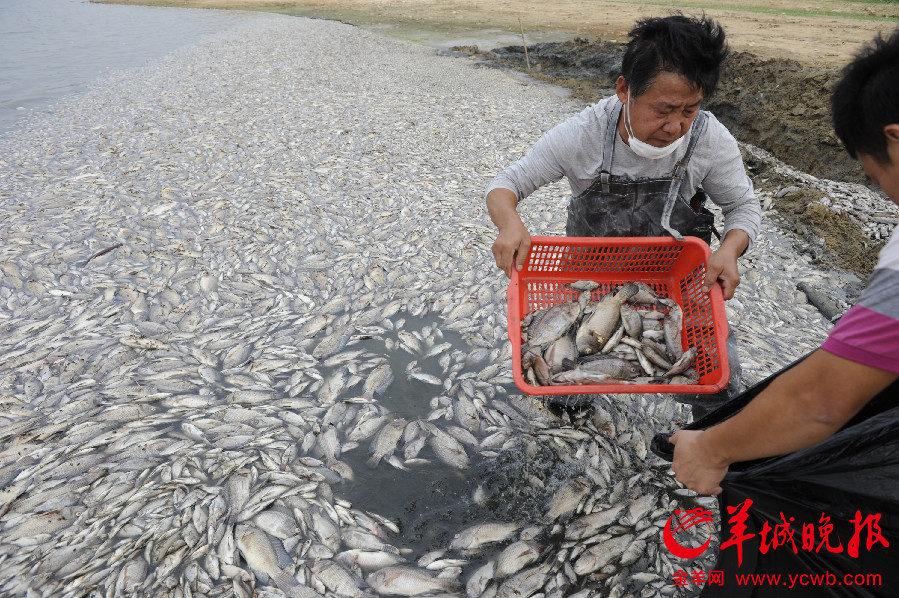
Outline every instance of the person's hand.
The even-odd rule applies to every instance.
[[[514,266],[519,270],[524,266],[531,243],[530,234],[519,218],[517,222],[511,221],[501,228],[491,249],[497,265],[510,279],[514,259]]]
[[[740,282],[740,277],[737,262],[737,256],[730,251],[723,248],[720,248],[711,254],[707,266],[706,276],[704,282],[704,292],[710,292],[714,284],[720,283],[723,293],[724,299],[729,300],[734,297],[735,290]]]
[[[709,259],[703,287],[705,292],[710,292],[714,285],[719,282],[722,288],[724,299],[729,300],[733,298],[735,290],[740,282],[740,278],[737,260],[747,248],[750,242],[750,238],[746,232],[740,229],[730,229],[722,240],[717,250],[712,253]]]
[[[677,480],[688,488],[702,494],[718,495],[722,492],[720,483],[726,474],[728,469],[727,464],[722,464],[720,460],[708,451],[703,442],[704,431],[695,431],[679,430],[670,437],[670,441],[675,447],[671,468]]]

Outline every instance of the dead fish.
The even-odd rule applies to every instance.
[[[619,505],[605,510],[587,514],[572,521],[566,526],[565,533],[565,538],[571,540],[581,540],[595,535],[600,532],[606,527],[616,522],[620,513],[624,509],[624,505]]]
[[[633,338],[639,338],[642,336],[643,328],[643,320],[639,312],[626,304],[622,304],[620,308],[621,321],[626,333]]]
[[[649,339],[644,341],[643,346],[640,350],[645,357],[653,364],[665,370],[671,369],[672,365],[663,355],[647,342]]]
[[[350,549],[336,554],[334,558],[342,564],[351,569],[358,567],[364,572],[371,572],[406,562],[406,559],[399,555],[386,552],[380,550]]]
[[[341,447],[334,424],[328,424],[325,429],[320,431],[318,435],[318,443],[321,453],[324,457],[326,466],[330,467],[339,460],[341,452]]]
[[[490,560],[479,568],[471,575],[466,583],[466,596],[470,598],[478,597],[482,595],[486,589],[489,583],[495,577],[495,561]]]
[[[637,291],[631,299],[631,302],[638,304],[655,304],[660,302],[661,298],[651,286],[645,282],[637,281],[635,283],[637,287]]]
[[[550,344],[544,353],[543,357],[552,372],[558,372],[563,366],[563,360],[568,359],[574,361],[578,358],[577,349],[574,341],[574,337],[571,333],[566,333]]]
[[[235,528],[235,541],[238,549],[253,572],[266,584],[270,579],[278,588],[287,593],[294,587],[300,585],[293,577],[284,571],[280,565],[278,556],[268,535],[261,530],[252,526],[241,524]]]
[[[683,317],[681,310],[677,303],[671,300],[666,300],[665,304],[669,307],[669,311],[663,321],[663,333],[665,342],[669,356],[675,360],[679,360],[683,353],[682,339]]]
[[[589,292],[599,288],[600,284],[597,282],[589,280],[579,280],[581,281],[576,281],[569,284],[572,289],[580,291],[585,291]]]
[[[523,526],[519,523],[487,522],[478,524],[468,527],[456,534],[450,544],[450,549],[469,551],[476,550],[485,545],[504,541]]]
[[[235,523],[240,515],[250,496],[251,474],[249,470],[243,469],[232,474],[225,483],[225,498],[229,509],[228,514],[229,523]]]
[[[498,578],[504,578],[514,574],[534,562],[539,558],[541,551],[540,545],[534,541],[519,541],[513,543],[502,550],[496,558],[496,563],[495,576]]]
[[[374,401],[376,395],[383,395],[387,388],[391,385],[394,380],[394,376],[393,371],[389,363],[383,362],[377,366],[370,372],[363,385],[363,393],[361,398],[368,401]]]
[[[626,535],[618,536],[592,546],[585,551],[574,563],[574,570],[577,575],[584,575],[596,571],[618,559],[625,549],[630,545],[633,540],[633,536],[627,533]]]
[[[370,457],[367,462],[370,467],[376,467],[382,458],[389,453],[392,453],[396,448],[404,429],[408,422],[403,418],[397,418],[384,425],[377,434],[372,442],[369,453]]]
[[[272,509],[259,512],[255,515],[252,520],[256,527],[275,537],[285,540],[294,536],[301,532],[301,530],[293,516],[278,510]]]
[[[540,385],[545,386],[551,384],[551,367],[539,354],[534,356],[532,367],[537,380]]]
[[[349,572],[334,561],[325,560],[321,560],[314,563],[310,568],[314,578],[318,580],[329,590],[335,594],[342,596],[347,596],[353,598],[361,598],[365,595],[359,586],[364,584],[361,579]],[[321,591],[320,594],[325,594],[325,591]]]
[[[690,347],[687,351],[683,352],[682,356],[673,364],[669,370],[665,372],[664,377],[670,377],[685,372],[692,364],[698,353],[698,347]]]
[[[550,523],[561,517],[571,514],[586,495],[592,487],[590,480],[583,475],[567,480],[553,495],[547,503],[547,509],[542,521],[546,523]]]
[[[406,566],[394,566],[385,568],[370,574],[365,581],[379,594],[414,596],[438,592],[455,592],[458,588],[458,582],[454,579],[436,577],[426,571]]]
[[[384,415],[373,415],[369,417],[361,417],[358,421],[346,436],[346,439],[350,442],[359,442],[372,437],[388,420],[388,416]]]
[[[309,525],[323,545],[334,551],[338,550],[341,544],[341,529],[338,523],[331,518],[328,513],[317,505],[313,505],[308,508],[307,514]]]
[[[627,384],[633,382],[622,378],[618,378],[599,372],[593,372],[579,368],[564,371],[552,376],[552,383],[555,385],[584,385],[607,384]]]
[[[580,306],[575,302],[569,301],[554,305],[538,322],[528,329],[527,347],[542,347],[558,339],[569,330],[577,320],[580,314]]]
[[[568,369],[577,368],[586,371],[606,374],[612,377],[629,379],[634,378],[640,375],[642,370],[630,361],[612,356],[596,356],[586,358],[577,363],[567,361],[563,364]]]
[[[654,373],[654,368],[653,364],[646,355],[643,349],[642,345],[636,347],[635,354],[639,365],[647,376],[652,376]]]
[[[604,297],[595,307],[592,314],[582,323],[578,329],[576,337],[576,346],[580,354],[590,354],[600,351],[614,332],[620,320],[620,308],[637,290],[636,284],[629,282]]]
[[[469,458],[462,444],[448,433],[444,432],[435,426],[429,425],[430,435],[428,439],[428,443],[441,461],[457,469],[467,469],[470,464]]]
[[[500,585],[496,594],[496,598],[517,598],[527,596],[531,596],[538,592],[544,585],[554,563],[549,562],[521,571],[508,579]]]
[[[615,332],[601,349],[601,354],[607,354],[611,352],[620,342],[623,337],[625,330],[623,325],[617,328]]]
[[[312,356],[319,360],[324,360],[334,355],[343,349],[348,342],[351,336],[351,330],[352,326],[345,326],[333,331],[330,335],[324,338],[312,351]]]

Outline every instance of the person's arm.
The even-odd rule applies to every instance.
[[[740,278],[737,260],[750,244],[750,236],[742,229],[731,229],[724,237],[716,250],[712,254],[709,259],[704,285],[705,292],[709,292],[716,281],[721,283],[725,301],[733,298],[735,290],[740,282]]]
[[[524,265],[530,245],[530,235],[517,212],[517,205],[540,187],[567,178],[574,194],[589,186],[595,176],[598,161],[602,160],[603,124],[607,119],[604,102],[600,102],[559,124],[543,135],[526,155],[512,164],[492,180],[488,186],[485,200],[491,220],[497,226],[498,234],[492,249],[498,267],[510,278],[513,256],[517,251],[516,266]]]
[[[820,349],[778,377],[737,415],[704,431],[679,430],[670,439],[675,446],[672,468],[678,480],[689,488],[703,494],[719,494],[722,490],[719,484],[732,463],[785,454],[811,446],[831,436],[856,414],[870,399],[897,379],[899,375],[849,360]]]
[[[497,265],[505,273],[507,277],[511,277],[511,269],[514,257],[516,267],[520,269],[525,262],[530,246],[530,235],[523,223],[516,209],[518,200],[514,192],[510,190],[501,188],[494,188],[488,194],[486,200],[487,208],[491,219],[498,229],[498,234],[492,246],[492,251]]]
[[[752,181],[747,174],[740,149],[735,139],[723,125],[710,114],[709,123],[694,160],[701,174],[701,186],[711,201],[720,207],[724,218],[723,237],[719,252],[722,248],[728,255],[733,254],[733,248],[739,249],[736,254],[738,258],[751,244],[759,232],[761,224],[761,205],[754,192]],[[706,282],[714,283],[714,276]],[[733,247],[724,247],[733,242]]]

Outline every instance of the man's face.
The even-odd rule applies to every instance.
[[[696,88],[680,75],[668,72],[660,72],[646,92],[636,98],[632,93],[630,99],[630,121],[633,133],[636,138],[655,147],[664,147],[687,133],[697,114],[703,97],[702,91]],[[628,85],[624,77],[619,77],[616,88],[617,97],[628,107]],[[624,128],[625,117],[623,113],[619,120],[619,129],[623,140],[627,143],[628,136]]]
[[[875,159],[871,155],[859,153],[858,158],[867,176],[874,184],[878,185],[893,202],[899,205],[899,124],[890,124],[885,129],[887,141],[887,149],[890,160],[890,164],[882,164]]]

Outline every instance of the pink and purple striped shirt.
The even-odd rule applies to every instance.
[[[881,250],[878,262],[865,290],[857,303],[838,321],[821,348],[840,357],[887,371],[899,374],[899,231],[897,227],[887,245]]]

